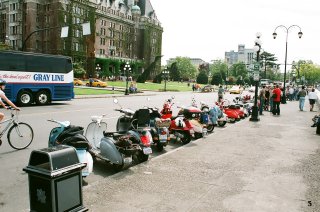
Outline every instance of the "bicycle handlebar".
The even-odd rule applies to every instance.
[[[9,110],[15,110],[20,111],[16,109],[11,106],[6,106],[6,109]]]

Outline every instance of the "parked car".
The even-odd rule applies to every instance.
[[[229,89],[230,94],[240,94],[241,92],[241,90],[239,86],[233,86],[233,87]]]
[[[214,87],[211,85],[207,85],[203,87],[201,91],[204,92],[213,92],[214,91]]]
[[[78,86],[82,86],[86,84],[81,80],[77,78],[74,78],[74,82],[73,80],[74,85]]]
[[[107,87],[107,83],[98,79],[92,79],[93,81],[91,86],[94,87]],[[90,80],[89,78],[89,82],[86,83],[87,86],[90,86]]]

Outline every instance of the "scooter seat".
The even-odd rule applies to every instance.
[[[127,131],[121,131],[117,132],[104,132],[104,136],[109,137],[118,138],[119,137],[127,134]]]

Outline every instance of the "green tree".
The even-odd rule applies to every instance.
[[[208,82],[208,76],[205,70],[201,70],[203,71],[200,71],[197,77],[197,83],[202,84],[207,84]]]
[[[274,75],[271,72],[273,71],[273,67],[278,64],[276,64],[277,59],[274,54],[265,51],[260,55],[259,59],[261,67],[263,67],[263,72],[265,73],[261,76],[264,78],[269,78],[270,80],[270,75]],[[269,74],[268,73],[269,71]]]
[[[248,72],[246,66],[243,62],[240,62],[236,63],[232,65],[229,73],[237,79],[241,77],[244,78],[247,76],[248,76]]]
[[[178,73],[179,77],[185,79],[195,78],[197,71],[196,67],[192,64],[190,58],[184,57],[176,57],[173,63],[171,64],[170,65],[172,66],[174,62],[175,63],[176,73]],[[173,77],[172,77],[173,79],[175,78]]]
[[[83,64],[80,62],[75,62],[77,63],[73,63],[74,76],[78,78],[79,78],[83,77],[86,72],[84,68],[83,69]]]
[[[177,63],[175,62],[173,63],[172,63],[169,69],[170,73],[170,78],[174,81],[179,81],[181,77],[180,74],[179,69],[178,71]]]
[[[300,76],[303,77],[304,77],[305,81],[301,83],[309,84],[307,85],[312,85],[316,83],[320,82],[320,67],[317,65],[313,64],[313,62],[311,61],[299,61],[300,67]]]
[[[221,73],[219,71],[215,71],[214,73],[213,71],[211,82],[212,85],[221,85],[223,81],[222,80]]]
[[[215,73],[220,73],[221,79],[221,80],[226,81],[226,79],[228,71],[228,67],[226,63],[221,60],[216,60],[218,61],[214,61],[213,64],[210,65],[210,71],[213,77],[213,75],[217,75],[216,76],[218,75]],[[218,84],[223,84],[221,83],[220,83]]]

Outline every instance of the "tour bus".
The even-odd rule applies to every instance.
[[[17,103],[18,105],[23,106],[29,105],[35,102],[37,105],[44,105],[49,103],[52,101],[62,101],[74,99],[73,84],[73,70],[71,58],[65,56],[15,51],[0,51],[0,78],[8,82],[5,89],[6,96],[12,101]]]

